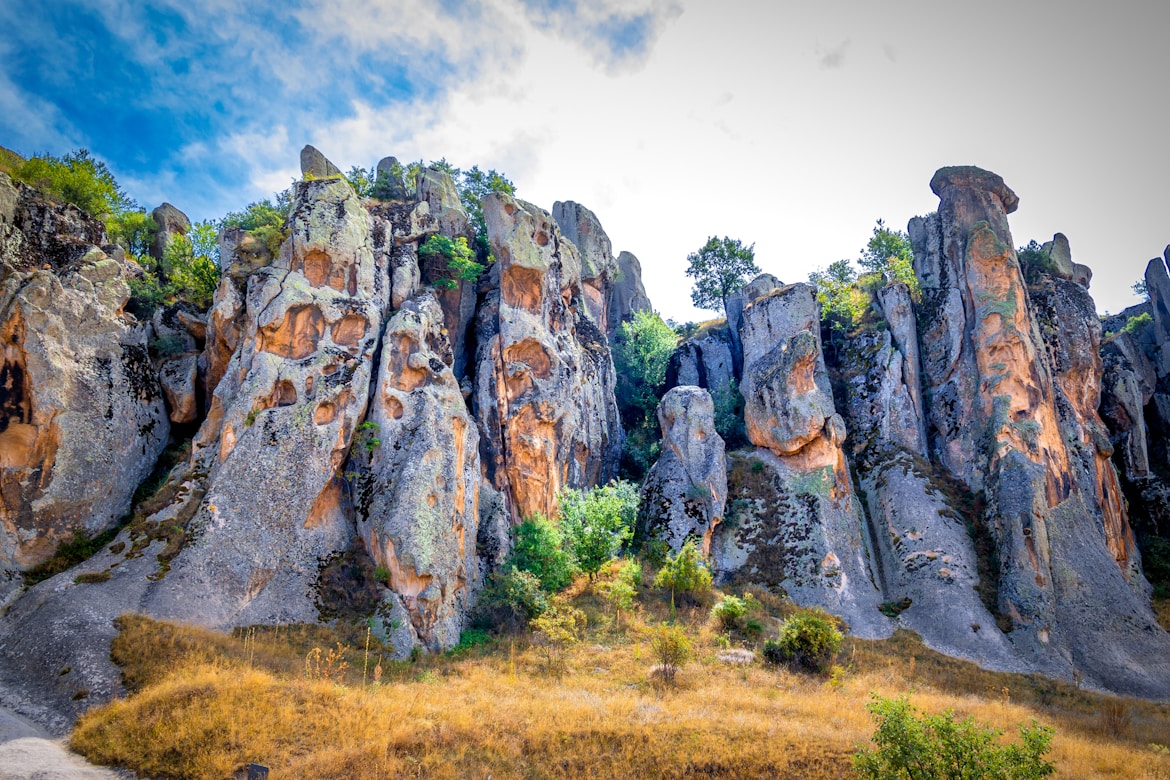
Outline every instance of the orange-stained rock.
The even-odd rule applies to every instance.
[[[580,254],[546,211],[508,196],[496,194],[485,198],[483,205],[492,250],[497,260],[485,284],[477,322],[477,362],[474,410],[479,424],[487,478],[504,494],[509,513],[515,521],[536,513],[555,516],[559,490],[601,484],[615,475],[623,437],[613,392],[615,374],[606,338],[587,309],[582,290]]]

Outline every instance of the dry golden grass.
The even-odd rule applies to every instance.
[[[504,777],[757,777],[838,778],[850,775],[850,755],[873,731],[865,706],[872,690],[889,697],[911,690],[914,704],[927,712],[952,708],[1015,734],[1017,726],[1034,718],[1057,727],[1051,754],[1061,778],[1170,778],[1170,756],[1157,753],[1148,743],[1170,743],[1170,714],[1164,706],[1097,695],[1035,678],[991,673],[928,651],[914,636],[902,633],[884,642],[850,641],[840,661],[848,669],[839,685],[754,664],[745,668],[714,660],[723,643],[707,621],[705,606],[680,611],[678,618],[696,642],[697,655],[670,687],[656,681],[645,628],[666,618],[666,601],[651,596],[618,626],[585,584],[579,582],[569,591],[574,604],[588,612],[591,624],[584,641],[565,652],[567,671],[558,678],[544,674],[540,655],[523,637],[411,664],[388,665],[381,684],[362,686],[362,643],[348,653],[345,685],[305,679],[303,661],[307,646],[329,647],[332,641],[322,629],[288,629],[232,637],[136,618],[125,619],[118,649],[139,693],[88,713],[76,727],[70,744],[95,762],[129,766],[147,777],[221,780],[251,760],[271,766],[273,778]],[[1097,714],[1111,700],[1130,718],[1124,734]]]

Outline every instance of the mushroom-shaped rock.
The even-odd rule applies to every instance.
[[[677,552],[691,537],[700,540],[705,554],[709,553],[712,532],[723,517],[727,494],[727,476],[723,440],[715,430],[713,400],[706,390],[692,386],[680,386],[669,390],[659,403],[657,411],[663,439],[662,455],[651,469],[643,486],[639,512],[641,528],[647,536],[660,538]]]
[[[157,260],[162,260],[166,248],[171,240],[176,236],[185,236],[192,227],[188,216],[171,204],[165,202],[152,211],[151,217],[156,226],[156,232],[150,244],[149,255]]]
[[[1011,214],[1018,208],[1019,198],[1006,184],[1001,176],[975,166],[955,166],[938,169],[930,181],[930,189],[941,198],[949,197],[946,192],[952,188],[972,193],[979,191],[996,197],[1005,213]]]

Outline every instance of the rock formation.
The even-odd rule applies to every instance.
[[[621,323],[632,318],[633,314],[640,311],[652,311],[652,306],[643,285],[641,265],[637,257],[630,252],[622,251],[617,258],[617,272],[610,289],[609,299],[607,305],[607,336],[612,340]]]
[[[21,585],[17,573],[47,559],[60,542],[79,532],[89,537],[114,526],[127,511],[138,483],[149,474],[168,437],[167,415],[148,351],[149,326],[122,314],[129,296],[127,264],[99,249],[102,227],[73,207],[48,203],[24,185],[16,185],[0,173],[0,604]]]
[[[171,204],[165,202],[152,211],[151,217],[156,227],[156,231],[152,239],[149,249],[150,256],[157,260],[163,260],[166,248],[175,236],[184,236],[191,230],[191,224],[187,215]]]
[[[850,471],[842,447],[846,434],[843,418],[836,412],[821,347],[819,311],[813,287],[797,283],[771,290],[744,304],[740,334],[743,347],[743,370],[740,388],[745,400],[745,422],[749,439],[758,448],[755,453],[734,463],[729,481],[729,500],[744,499],[748,508],[729,516],[729,522],[717,528],[713,547],[715,568],[724,575],[781,587],[798,602],[819,605],[843,616],[859,636],[880,636],[891,630],[877,610],[882,596],[871,575],[860,504],[854,495]]]
[[[557,513],[557,493],[564,487],[578,488],[606,482],[615,475],[623,438],[614,394],[615,372],[605,336],[587,311],[582,289],[579,252],[562,234],[548,212],[507,195],[493,194],[482,201],[492,251],[496,259],[478,315],[476,340],[478,345],[474,412],[480,427],[482,452],[489,480],[504,494],[510,514],[516,520],[538,513],[551,517]]]
[[[648,473],[642,489],[639,513],[639,531],[644,538],[659,538],[676,552],[690,539],[698,540],[705,556],[710,554],[712,535],[724,514],[727,495],[727,474],[723,440],[715,430],[713,400],[705,390],[692,386],[679,386],[668,391],[659,403],[657,414],[662,433],[662,455]]]

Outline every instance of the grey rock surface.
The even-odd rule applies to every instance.
[[[156,226],[156,232],[151,242],[149,249],[150,256],[157,260],[163,260],[166,248],[175,236],[184,236],[191,230],[191,224],[187,215],[171,204],[165,202],[151,211],[151,217]]]
[[[322,179],[340,176],[342,172],[318,150],[311,145],[307,145],[300,151],[300,163],[302,176],[308,178]]]

